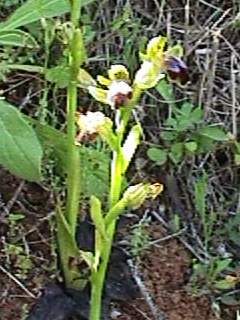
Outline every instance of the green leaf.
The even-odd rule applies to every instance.
[[[104,220],[103,218],[101,206],[101,202],[97,197],[93,196],[91,196],[90,201],[90,211],[92,220],[95,226],[95,228],[101,235],[104,239],[106,237],[106,233]]]
[[[94,257],[94,261],[92,265],[92,269],[96,272],[100,260],[103,243],[107,238],[107,234],[101,206],[101,202],[97,197],[93,196],[91,196],[90,201],[90,209],[91,217],[95,227],[95,250],[94,248],[95,253]]]
[[[189,117],[187,115],[185,119],[185,115],[181,117],[181,120],[180,118],[176,127],[176,130],[179,131],[184,131],[188,129],[192,126],[192,123]]]
[[[187,151],[191,152],[192,153],[193,153],[197,150],[198,146],[196,142],[194,141],[188,141],[190,142],[186,142],[184,145]]]
[[[176,119],[175,119],[171,117],[169,117],[166,121],[166,126],[169,126],[175,128],[177,127],[177,123]]]
[[[19,30],[9,30],[3,31],[5,30],[0,30],[0,45],[11,46],[21,47],[34,48],[38,48],[38,45],[36,41],[29,33]]]
[[[198,213],[199,213],[203,223],[203,224],[208,222],[205,221],[206,213],[206,203],[207,185],[207,180],[208,178],[206,174],[205,173],[200,177],[198,178],[194,185],[194,192],[195,206]]]
[[[173,92],[173,88],[171,84],[172,83],[170,83],[164,79],[163,79],[159,81],[155,88],[161,95],[164,99],[170,106],[175,107],[175,100],[176,100]]]
[[[222,128],[215,126],[207,126],[200,129],[199,129],[197,133],[202,136],[204,136],[216,141],[228,141],[229,139],[227,135]]]
[[[80,157],[81,165],[85,168],[82,171],[82,187],[81,185],[82,194],[87,197],[93,195],[97,196],[98,198],[103,199],[106,195],[108,190],[109,182],[109,166],[110,156],[108,151],[102,150],[97,150],[92,146],[87,147],[83,146],[76,146],[80,153]],[[35,125],[35,130],[40,140],[44,146],[51,149],[52,148],[54,152],[53,153],[57,160],[59,165],[61,174],[65,174],[67,167],[67,141],[66,134],[50,126],[41,124],[37,121],[26,117],[29,121]]]
[[[123,160],[123,173],[126,171],[135,152],[140,142],[140,138],[142,131],[141,126],[138,124],[134,126],[133,127],[130,131],[126,139],[122,148]]]
[[[192,123],[197,123],[195,124],[202,122],[203,120],[204,113],[202,109],[199,107],[196,108],[192,111],[190,115],[190,119]]]
[[[53,151],[54,156],[57,161],[57,163],[59,166],[59,173],[61,174],[65,174],[66,172],[67,156],[67,139],[65,134],[58,130],[48,125],[39,123],[38,121],[27,116],[24,117],[28,120],[26,121],[28,121],[34,125],[35,129],[35,131],[38,137],[44,148],[52,149]]]
[[[25,215],[20,213],[10,213],[7,218],[9,220],[7,221],[14,222],[21,220],[25,218]]]
[[[205,136],[202,136],[197,134],[193,134],[192,137],[197,143],[198,145],[198,153],[207,152],[212,151],[214,147],[214,140],[211,139]]]
[[[63,213],[60,205],[58,204],[56,207],[57,236],[61,262],[61,266],[63,269],[65,277],[65,282],[73,287],[78,288],[83,288],[86,284],[86,280],[81,277],[81,273],[78,267],[78,263],[82,263],[80,260],[85,259],[80,253],[75,239],[71,232],[70,227]]]
[[[147,153],[148,157],[158,165],[163,165],[167,160],[167,154],[165,150],[158,148],[153,148],[155,147],[147,149]]]
[[[0,148],[0,164],[6,167],[9,171],[18,176],[30,181],[39,181],[41,176],[40,170],[42,155],[43,154],[41,146],[35,132],[32,128],[26,121],[21,113],[14,107],[2,100],[0,100],[0,135],[1,139]]]
[[[20,7],[13,13],[7,21],[0,23],[0,30],[15,29],[17,28],[39,20],[42,18],[49,18],[62,15],[70,11],[70,5],[68,0],[28,0]],[[83,6],[84,6],[94,1],[95,0],[81,0]]]
[[[183,150],[184,144],[182,143],[176,143],[171,146],[171,150],[169,154],[170,157],[172,161],[176,164],[177,164],[181,161],[183,154],[183,152],[184,148]]]
[[[217,260],[216,265],[216,267],[214,271],[214,275],[216,275],[216,276],[222,272],[229,267],[232,261],[231,257],[226,259],[221,259]]]
[[[240,154],[235,154],[234,157],[235,164],[238,166],[240,165]]]
[[[85,168],[82,171],[82,184],[81,186],[82,194],[86,197],[94,195],[100,199],[104,200],[108,192],[109,182],[109,166],[110,156],[109,152],[102,150],[97,150],[92,147],[87,147],[81,146],[79,149],[81,156],[81,165]]]
[[[87,89],[89,85],[90,86],[96,86],[97,84],[95,80],[93,78],[85,69],[81,68],[79,69],[78,78],[78,86],[82,88]]]
[[[69,66],[63,65],[58,65],[58,66],[51,68],[46,71],[46,79],[50,82],[56,84],[56,86],[60,88],[64,88],[67,87],[70,81],[70,77]]]
[[[226,290],[234,288],[236,285],[236,283],[234,282],[230,282],[226,279],[221,279],[223,280],[219,280],[214,283],[214,287],[217,289],[222,290]]]
[[[178,112],[183,115],[188,116],[190,115],[193,108],[193,105],[191,103],[187,102],[186,102],[182,104],[180,109],[177,109]]]
[[[172,141],[176,139],[177,135],[176,131],[174,131],[168,130],[170,131],[165,130],[167,131],[162,131],[160,135],[161,135],[161,138],[168,141]]]
[[[2,63],[0,63],[0,71],[2,72],[6,72],[10,70],[18,70],[30,72],[44,73],[44,68],[39,66],[26,65],[16,64],[7,64],[4,62]]]

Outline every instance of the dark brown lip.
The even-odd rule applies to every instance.
[[[189,77],[188,70],[187,66],[184,61],[177,57],[171,56],[169,56],[165,58],[165,64],[166,70],[171,80],[175,81],[181,84],[181,85],[185,85],[188,81],[189,83]]]

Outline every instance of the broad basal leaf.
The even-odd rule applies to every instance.
[[[12,14],[8,20],[0,24],[0,29],[3,30],[10,29],[14,29],[23,26],[41,19],[42,18],[49,18],[61,15],[70,11],[69,0],[28,0]],[[89,4],[95,0],[81,0],[83,6]]]
[[[34,130],[32,128],[26,121],[21,113],[17,109],[6,102],[0,100],[0,164],[1,164],[14,174],[25,179],[32,181],[36,181],[40,180],[40,170],[42,154],[42,149]]]
[[[37,48],[38,46],[37,42],[36,41],[29,33],[19,30],[0,30],[0,45],[14,46],[18,47]]]

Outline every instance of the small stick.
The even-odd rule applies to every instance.
[[[34,299],[36,299],[36,296],[27,289],[16,277],[7,271],[4,267],[0,265],[0,270],[5,274],[19,286],[27,295]]]
[[[190,0],[188,0],[186,1],[185,10],[185,19],[184,26],[185,30],[184,35],[184,47],[186,53],[188,51],[189,35],[190,16]]]
[[[198,41],[196,41],[195,45],[187,52],[187,56],[191,55],[202,42],[205,39],[209,36],[209,33],[213,32],[218,26],[218,25],[222,23],[222,22],[229,13],[231,10],[232,9],[227,9],[217,21],[213,24],[211,28],[207,30],[205,28],[202,37],[199,38]]]
[[[231,73],[232,91],[232,133],[235,138],[237,137],[237,127],[236,110],[236,73],[235,75],[236,71],[234,69],[235,62],[236,60],[235,55],[232,51],[231,58]]]
[[[157,308],[154,303],[151,296],[150,295],[139,274],[140,273],[137,266],[133,262],[130,258],[128,261],[128,262],[133,274],[133,276],[145,300],[148,305],[155,320],[166,320],[164,313]]]
[[[205,259],[200,256],[189,243],[188,243],[180,236],[176,236],[181,243],[195,256],[198,260],[204,263],[205,261]],[[167,229],[168,229],[168,225],[165,221],[157,212],[153,211],[151,211],[151,214]]]
[[[184,233],[187,229],[186,227],[182,229],[177,232],[166,236],[158,239],[156,240],[155,240],[152,241],[148,244],[158,246],[158,243],[160,243],[174,238],[179,236]]]
[[[11,210],[13,206],[17,200],[18,197],[22,190],[25,183],[25,181],[21,181],[14,194],[10,200],[9,200],[4,209],[5,213],[5,214],[9,214],[9,213]]]
[[[216,71],[217,60],[218,56],[219,42],[218,34],[221,32],[219,31],[220,32],[215,32],[213,35],[213,39],[212,58],[212,66],[208,76],[208,86],[207,97],[205,105],[205,118],[207,117],[212,103],[213,95],[214,84]]]

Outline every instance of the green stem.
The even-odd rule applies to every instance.
[[[101,320],[101,304],[103,288],[109,259],[110,257],[113,239],[115,233],[116,225],[116,220],[108,225],[107,232],[107,241],[105,241],[102,250],[102,256],[101,254],[102,261],[100,265],[98,270],[92,274],[91,283],[91,299],[90,320]],[[113,157],[111,172],[112,173],[111,178],[111,185],[109,203],[110,208],[114,206],[118,202],[120,195],[122,182],[121,169],[122,164],[121,157],[121,150],[118,152],[114,152]]]
[[[80,16],[81,0],[70,0],[71,10],[72,37],[69,42],[69,55],[70,77],[70,81],[67,90],[67,175],[66,184],[67,192],[65,217],[73,239],[75,239],[75,235],[77,223],[77,219],[79,212],[80,190],[80,158],[79,151],[75,144],[76,132],[75,119],[75,115],[77,107],[77,78],[81,62],[81,54],[85,49],[83,44],[80,30],[78,28],[78,23]],[[74,282],[76,275],[68,266],[71,253],[66,251],[66,246],[59,240],[59,251],[66,285],[69,287],[74,286]],[[61,228],[58,228],[58,240],[61,235]]]
[[[66,217],[73,235],[74,237],[76,228],[77,218],[79,210],[80,184],[80,165],[79,152],[75,144],[76,131],[75,124],[75,115],[77,104],[77,88],[75,82],[71,82],[68,87],[67,100],[67,157],[68,161],[67,166],[67,196],[66,213]]]
[[[108,264],[111,252],[112,245],[116,228],[116,224],[117,220],[113,220],[107,227],[107,241],[104,241],[102,248],[101,258],[101,262],[98,270],[92,273],[91,284],[91,297],[90,320],[100,320],[101,318],[102,295],[106,274]],[[113,208],[119,200],[121,192],[122,182],[123,178],[122,174],[123,170],[122,165],[122,152],[121,147],[125,132],[129,119],[131,113],[133,108],[136,104],[142,92],[140,89],[135,88],[133,97],[126,108],[123,109],[122,120],[119,126],[116,131],[118,135],[119,141],[118,150],[113,152],[113,157],[111,169],[111,182],[109,200],[109,209]]]

